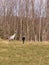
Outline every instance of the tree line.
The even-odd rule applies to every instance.
[[[48,35],[49,31],[49,1],[47,0],[37,0],[39,1],[35,0],[6,0],[4,1],[0,0],[0,37],[4,39],[8,39],[9,36],[15,33],[16,30],[16,38],[14,39],[21,40],[22,40],[22,36],[25,36],[26,40],[30,40],[31,42],[31,40],[36,41],[48,41],[49,39],[49,33]]]

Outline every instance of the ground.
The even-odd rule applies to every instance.
[[[49,65],[49,42],[28,42],[30,41],[26,42],[25,41],[25,45],[24,43],[23,45],[21,41],[12,41],[4,40],[0,40],[0,65]]]

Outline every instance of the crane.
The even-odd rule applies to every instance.
[[[14,40],[16,35],[16,33],[15,33],[9,37],[9,41],[12,40]]]
[[[25,41],[25,36],[22,37],[23,45]]]

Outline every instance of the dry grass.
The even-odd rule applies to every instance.
[[[10,41],[10,42],[7,40],[1,40],[0,38],[0,65],[49,65],[49,42],[31,42],[33,41],[29,42],[30,41],[26,42],[24,43],[26,44],[22,44],[22,41]]]

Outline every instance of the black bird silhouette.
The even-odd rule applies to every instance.
[[[23,45],[25,41],[25,36],[22,37]]]

